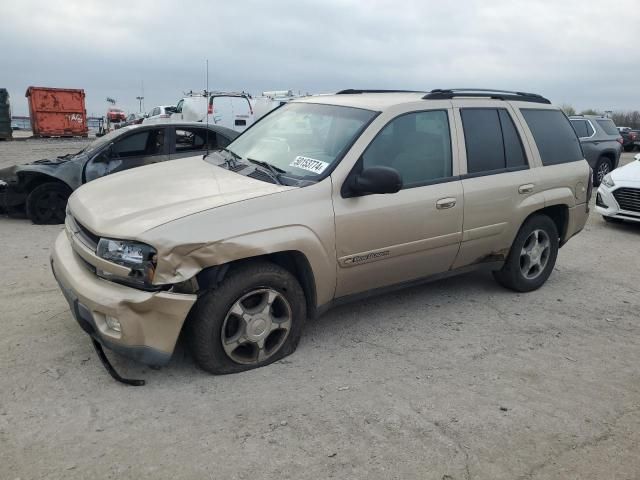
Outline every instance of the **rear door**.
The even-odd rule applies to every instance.
[[[245,129],[253,123],[253,112],[248,98],[244,97],[231,97],[231,101],[233,114],[233,129],[240,132]]]
[[[533,155],[522,138],[526,138],[512,108],[507,102],[475,101],[454,101],[459,140],[463,158],[462,186],[464,193],[464,223],[461,247],[453,268],[504,260],[523,220],[529,213],[543,205],[543,196],[535,197],[540,190],[532,161]]]

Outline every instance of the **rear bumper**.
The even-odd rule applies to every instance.
[[[76,320],[83,330],[109,349],[145,364],[154,365],[165,365],[170,359],[184,321],[196,299],[196,295],[179,294],[167,292],[147,292],[117,284],[99,278],[84,265],[83,261],[73,250],[64,230],[57,238],[51,258],[52,271],[67,301]],[[107,323],[107,316],[117,320],[122,328],[120,332],[110,328]]]
[[[572,237],[582,231],[588,219],[589,211],[588,203],[584,203],[568,209],[568,222],[565,234],[561,240],[560,244],[563,245]]]

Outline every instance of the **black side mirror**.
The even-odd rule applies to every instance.
[[[402,187],[403,183],[399,172],[391,167],[379,166],[365,168],[362,172],[351,177],[349,184],[349,196],[357,196],[367,194],[388,194],[398,192]]]

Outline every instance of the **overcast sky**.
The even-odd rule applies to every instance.
[[[85,89],[88,114],[104,114],[110,96],[126,111],[137,111],[143,80],[146,111],[159,104],[175,104],[187,90],[202,90],[205,86],[205,59],[209,60],[209,89],[251,91],[291,89],[315,93],[351,87],[422,89],[474,86],[530,91],[543,94],[557,104],[568,103],[579,109],[623,110],[640,109],[640,53],[636,31],[640,22],[639,0],[450,0],[394,1],[350,0],[294,1],[171,1],[131,0],[43,2],[24,0],[3,2],[0,35],[0,86],[9,89],[14,115],[27,114],[25,92],[28,85]]]

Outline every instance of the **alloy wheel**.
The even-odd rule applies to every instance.
[[[548,262],[551,250],[551,243],[548,235],[544,230],[536,229],[526,239],[522,248],[520,256],[520,269],[523,276],[528,280],[532,280],[538,277],[544,270]]]
[[[597,169],[596,176],[598,183],[601,183],[604,177],[609,173],[610,173],[610,166],[608,162],[604,161],[599,164]]]
[[[235,362],[242,364],[253,364],[260,363],[270,358],[281,348],[290,332],[292,324],[292,308],[286,298],[279,292],[270,288],[262,288],[253,290],[239,298],[228,311],[222,326],[221,342],[226,355]]]

